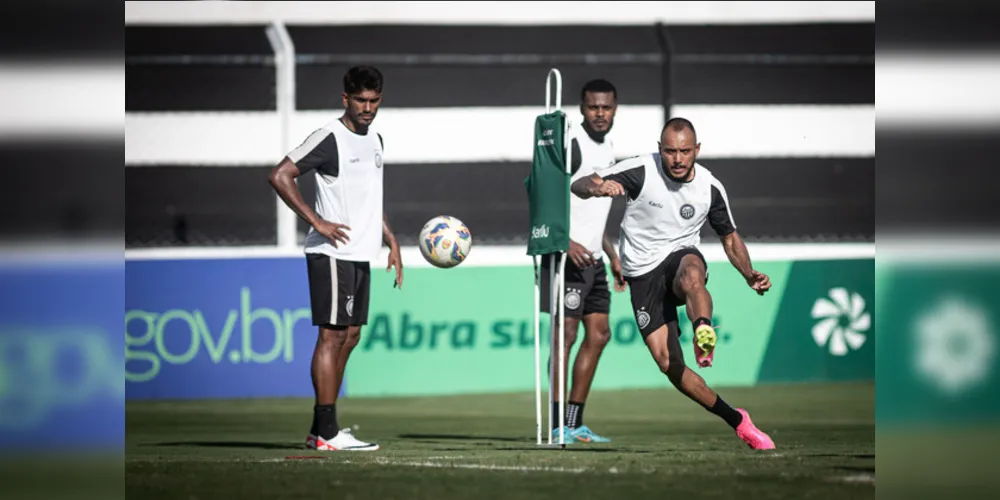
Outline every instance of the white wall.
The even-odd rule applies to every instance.
[[[716,1],[696,2],[692,1],[660,2],[627,1],[615,2],[596,1],[570,2],[537,1],[493,2],[416,2],[402,1],[278,2],[208,1],[186,2],[157,1],[145,2],[125,1],[125,24],[261,24],[276,20],[297,24],[480,24],[493,25],[516,24],[599,24],[606,25],[666,23],[672,24],[783,23],[818,22],[873,22],[875,18],[875,2],[795,1],[720,2]]]

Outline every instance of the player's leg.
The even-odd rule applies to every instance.
[[[562,353],[563,359],[563,377],[567,406],[566,417],[569,417],[569,404],[570,396],[569,381],[570,353],[575,342],[583,312],[583,291],[585,283],[581,270],[567,257],[565,269],[565,287],[563,291],[563,322],[565,347]],[[551,433],[556,440],[568,418],[560,422],[558,417],[560,405],[559,374],[558,375],[559,358],[550,355],[548,361],[548,373],[552,373],[550,397]],[[544,255],[540,266],[541,280],[540,286],[541,312],[549,314],[551,307],[551,294],[550,271],[553,259],[548,255]],[[558,331],[552,331],[550,337],[550,354],[558,353],[559,343]],[[567,443],[575,440],[571,427],[565,430]]]
[[[669,308],[665,323],[646,336],[644,340],[654,360],[662,373],[666,375],[673,385],[681,392],[696,402],[706,407],[713,406],[717,398],[716,394],[708,387],[700,376],[687,368],[684,359],[683,352],[679,343],[679,329],[675,310],[671,316]]]
[[[585,402],[588,397],[596,371],[599,360],[610,338],[610,334],[608,314],[591,313],[583,317],[585,335],[574,362],[572,388],[570,392],[570,402]],[[582,422],[582,415],[578,417],[578,422]],[[575,427],[580,425],[571,425]]]
[[[314,411],[314,431],[310,437],[312,446],[319,450],[352,450],[369,451],[378,449],[378,445],[359,441],[352,436],[350,432],[340,429],[337,419],[336,401],[342,384],[344,371],[351,352],[356,345],[360,334],[360,325],[366,323],[368,302],[368,264],[337,260],[326,256],[310,256],[310,281],[314,323],[327,322],[321,328],[313,359],[313,380],[317,390],[317,399]]]
[[[569,402],[572,401],[570,394],[569,383],[570,353],[576,341],[581,319],[579,316],[570,316],[568,310],[564,319],[565,348],[562,354],[565,361],[563,365],[564,370],[562,379],[566,387],[565,394],[567,401],[564,423],[570,421],[570,409]],[[551,432],[557,439],[560,427],[558,419],[559,411],[560,393],[558,389],[558,358],[549,357],[551,371],[554,375],[550,400],[552,420]],[[554,332],[552,336],[553,341],[551,352],[558,352],[558,332]],[[567,431],[567,440],[572,438],[571,427]]]
[[[313,354],[311,366],[311,376],[315,396],[313,421],[307,443],[307,447],[315,448],[317,444],[317,439],[330,440],[334,438],[339,431],[335,406],[339,390],[339,382],[337,372],[338,359],[347,336],[347,326],[327,325],[319,326],[319,332]]]
[[[311,376],[314,393],[314,410],[312,422],[306,442],[308,448],[316,449],[317,437],[322,435],[321,427],[325,429],[327,440],[335,435],[336,423],[336,413],[334,409],[337,395],[336,365],[340,347],[346,335],[346,324],[336,325],[336,305],[333,299],[338,286],[335,259],[323,254],[306,254],[312,323],[319,328],[311,363]]]
[[[352,352],[359,342],[362,326],[367,324],[370,294],[370,264],[366,262],[341,262],[342,269],[340,274],[343,279],[341,289],[344,293],[340,300],[343,304],[341,308],[343,319],[348,325],[344,343],[338,354],[337,363],[337,378],[338,394],[343,383],[345,371]],[[329,444],[332,449],[358,451],[374,451],[381,448],[378,444],[361,441],[354,436],[350,427],[341,428],[336,437]]]
[[[336,370],[338,396],[342,389],[344,378],[345,369],[348,360],[352,352],[359,342],[361,329],[361,325],[351,325],[347,327],[344,343],[339,352],[337,359]]]
[[[593,432],[583,421],[584,408],[594,379],[600,358],[610,339],[609,313],[610,307],[610,292],[607,282],[606,272],[603,262],[599,263],[585,275],[587,287],[583,313],[584,336],[573,366],[573,378],[567,410],[567,425],[572,428],[577,439],[584,442],[610,442],[610,440]]]
[[[674,318],[648,335],[645,339],[648,349],[661,370],[678,390],[710,412],[720,417],[736,431],[737,436],[753,449],[774,449],[774,444],[770,437],[755,427],[745,409],[734,409],[706,384],[703,378],[686,366],[679,340],[679,330],[675,314]]]
[[[713,310],[713,303],[712,298],[706,287],[707,277],[707,266],[700,253],[692,249],[679,254],[678,266],[671,281],[671,290],[674,296],[685,305],[687,314],[691,321],[693,326],[696,361],[700,367],[710,367],[713,361],[717,338],[711,321]]]
[[[714,352],[716,335],[710,321],[712,314],[712,299],[706,287],[707,277],[707,265],[699,251],[691,249],[680,253],[676,272],[667,274],[668,281],[671,285],[671,293],[664,298],[664,310],[670,310],[667,320],[667,330],[654,339],[646,339],[652,353],[655,348],[659,351],[666,347],[666,353],[654,354],[661,369],[677,389],[701,405],[708,411],[720,417],[735,430],[738,436],[752,449],[774,449],[774,444],[770,437],[755,427],[745,409],[734,409],[706,384],[703,378],[686,366],[679,340],[679,328],[677,324],[676,307],[683,303],[692,322],[695,334],[695,353],[700,366],[710,366]]]

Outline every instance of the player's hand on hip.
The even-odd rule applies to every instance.
[[[626,289],[626,282],[624,279],[622,272],[622,268],[620,260],[615,259],[611,263],[611,268],[614,279],[614,289],[618,292],[624,292]]]
[[[338,242],[346,245],[349,240],[349,237],[346,232],[350,230],[349,226],[322,220],[313,227],[316,231],[330,239],[336,249],[338,246]]]
[[[771,283],[769,277],[765,274],[755,270],[751,270],[751,275],[747,280],[749,286],[755,290],[760,295],[762,295],[771,288]]]
[[[398,247],[393,247],[390,251],[388,259],[388,264],[386,270],[388,273],[394,266],[396,269],[396,275],[394,285],[394,287],[402,288],[403,278],[403,268],[400,250]]]
[[[604,181],[598,188],[598,196],[604,196],[613,197],[625,195],[626,192],[622,185],[616,181]]]
[[[581,269],[589,267],[596,263],[592,253],[586,249],[586,248],[574,241],[570,240],[568,255],[571,260],[577,267]]]

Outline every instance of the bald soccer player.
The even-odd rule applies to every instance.
[[[712,366],[717,334],[710,321],[713,307],[712,298],[706,287],[708,277],[706,261],[697,248],[702,227],[707,222],[720,238],[730,262],[741,274],[750,288],[762,296],[772,287],[768,276],[754,269],[744,242],[736,230],[725,188],[709,170],[696,162],[700,146],[693,123],[683,118],[673,118],[662,128],[659,152],[626,159],[596,173],[573,182],[570,190],[581,198],[627,196],[627,205],[621,226],[620,256],[624,278],[628,284],[637,325],[656,364],[679,391],[725,421],[750,448],[757,450],[775,449],[772,439],[753,424],[746,409],[732,407],[705,383],[704,379],[686,366],[679,340],[677,307],[684,306],[694,329],[694,350],[698,365],[703,368]]]

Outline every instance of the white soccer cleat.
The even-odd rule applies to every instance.
[[[332,439],[326,440],[319,436],[309,435],[307,438],[307,448],[319,451],[375,451],[380,449],[379,445],[375,443],[368,443],[361,441],[354,437],[350,428],[344,428]]]

